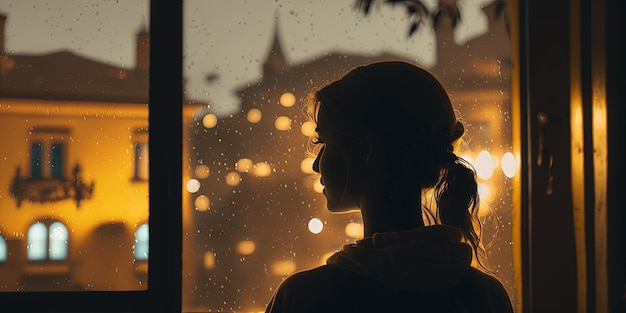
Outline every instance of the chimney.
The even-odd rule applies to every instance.
[[[7,16],[0,12],[0,56],[5,54],[5,27]]]
[[[150,46],[149,41],[150,37],[148,32],[144,26],[137,34],[136,49],[136,58],[135,71],[149,72],[149,51]]]

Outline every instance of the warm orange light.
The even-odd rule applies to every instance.
[[[331,252],[328,252],[324,254],[321,258],[320,266],[321,265],[323,265],[327,264],[327,260],[334,254],[337,252],[335,251]]]
[[[352,223],[348,223],[345,227],[345,234],[350,237],[355,238],[363,238],[364,234],[364,232],[363,225],[359,224],[360,223],[350,222]]]
[[[198,165],[195,170],[195,174],[197,178],[204,179],[210,176],[210,170],[208,166],[206,165],[200,164],[202,165]]]
[[[233,187],[238,185],[240,183],[241,179],[241,177],[239,173],[232,171],[234,172],[229,172],[226,176],[226,184]]]
[[[243,158],[239,160],[238,160],[236,164],[235,165],[237,171],[240,172],[248,172],[252,169],[254,165],[252,160],[247,158]]]
[[[295,105],[296,101],[296,96],[291,93],[287,92],[282,94],[279,101],[282,106],[285,107],[291,107]]]
[[[256,108],[253,108],[249,110],[246,117],[247,117],[247,120],[251,123],[257,123],[261,120],[262,116],[262,114],[260,110]]]
[[[289,117],[285,116],[279,116],[275,121],[275,128],[278,130],[282,131],[286,131],[290,129],[291,125],[291,120]]]
[[[301,132],[304,136],[311,137],[315,136],[316,133],[315,128],[316,130],[316,125],[314,122],[310,121],[305,121],[301,126]]]
[[[295,272],[296,268],[296,264],[294,261],[290,260],[283,260],[281,261],[277,261],[273,263],[271,268],[271,272],[273,275],[282,276],[286,276]]]
[[[309,157],[310,158],[306,158],[303,160],[301,162],[300,168],[302,172],[306,174],[310,174],[314,173],[312,167],[315,160],[315,158]]]
[[[205,128],[214,128],[216,125],[218,121],[217,116],[213,114],[209,113],[204,116],[202,120],[202,123]]]
[[[194,202],[195,208],[198,211],[208,211],[210,207],[210,199],[205,195],[201,195],[197,197]]]
[[[244,240],[237,243],[237,252],[242,255],[248,255],[253,254],[256,248],[255,242],[250,240]]]
[[[215,266],[215,254],[211,251],[207,251],[206,253],[205,251],[203,263],[205,269],[213,269]]]
[[[264,162],[258,162],[254,167],[253,174],[259,177],[266,177],[270,175],[271,173],[271,169],[270,165]]]
[[[315,181],[314,180],[313,187],[314,191],[318,193],[322,193],[324,189],[324,187],[321,183],[319,176]]]

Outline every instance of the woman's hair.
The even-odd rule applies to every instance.
[[[475,175],[471,165],[454,153],[454,146],[464,133],[463,124],[458,121],[447,93],[439,82],[426,70],[404,62],[379,62],[355,68],[339,79],[312,93],[307,102],[307,114],[316,123],[321,114],[328,122],[327,131],[347,140],[365,140],[376,138],[384,144],[385,157],[384,162],[389,170],[395,169],[386,182],[389,201],[404,193],[421,192],[425,189],[430,189],[437,207],[435,214],[428,210],[431,222],[454,226],[461,230],[466,241],[470,244],[480,266],[486,270],[483,262],[485,254],[480,242],[480,223],[478,219],[478,196]]]

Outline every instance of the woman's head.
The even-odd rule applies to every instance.
[[[318,125],[318,131],[323,134],[331,134],[345,146],[356,141],[368,143],[376,141],[381,144],[376,146],[384,153],[384,164],[394,180],[407,184],[424,187],[432,187],[439,181],[439,167],[452,160],[453,145],[461,136],[464,130],[462,124],[457,121],[454,111],[446,92],[439,82],[427,71],[410,64],[401,62],[382,62],[356,68],[340,79],[317,91],[314,95],[314,100],[310,102],[310,110]],[[407,179],[397,179],[402,174],[411,174]]]
[[[329,84],[314,93],[308,103],[308,112],[317,124],[317,131],[324,145],[313,168],[321,174],[330,211],[340,211],[358,206],[364,194],[368,195],[380,191],[395,210],[386,213],[407,216],[406,210],[416,210],[421,213],[421,191],[426,188],[433,188],[437,207],[437,222],[459,227],[476,252],[479,240],[472,223],[477,223],[477,191],[474,173],[465,162],[454,154],[453,147],[464,132],[464,127],[457,119],[454,109],[444,88],[428,71],[407,63],[399,62],[381,62],[355,68],[340,79]]]

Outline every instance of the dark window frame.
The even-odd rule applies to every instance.
[[[147,291],[37,292],[0,292],[0,302],[4,308],[10,308],[15,312],[180,312],[182,305],[182,216],[181,211],[182,195],[180,191],[182,180],[182,30],[183,1],[151,1],[150,8],[150,115],[150,184],[150,259]],[[530,122],[528,111],[530,95],[537,92],[531,88],[532,77],[529,73],[529,56],[542,50],[545,46],[536,45],[535,39],[540,36],[541,28],[530,27],[533,4],[536,9],[540,1],[511,0],[519,33],[513,39],[514,53],[520,54],[514,60],[520,72],[516,86],[519,90],[521,133],[527,135]],[[626,277],[624,268],[626,232],[620,230],[620,221],[625,221],[626,214],[613,207],[609,207],[610,271],[615,274],[609,278],[609,303],[611,310],[617,312],[626,305],[622,299],[622,280]],[[533,285],[533,261],[531,257],[535,248],[529,238],[531,225],[542,217],[532,218],[523,208],[522,217],[522,276],[523,312],[530,312],[541,300],[535,295],[541,291],[540,284]],[[622,84],[624,80],[623,70],[608,66],[609,102],[613,103],[612,112],[609,116],[609,128],[613,130],[611,142],[616,145],[623,136],[620,132],[615,131],[620,125],[623,109],[618,105],[623,97]],[[593,22],[586,16],[584,20],[584,26],[623,25],[623,19],[618,19],[625,10],[623,2],[604,0],[593,4],[592,8],[605,10],[607,20]],[[623,155],[610,151],[609,159],[616,160],[614,169],[609,178],[609,202],[618,203],[621,198],[621,182],[624,177]],[[600,43],[607,47],[608,62],[623,67],[623,62],[619,62],[619,54],[624,51],[624,46],[614,39],[619,38],[618,27],[609,27],[605,30],[599,27],[610,40]],[[527,207],[530,190],[527,184],[530,169],[526,168],[523,175],[522,192],[522,208]],[[530,164],[532,157],[528,140],[522,135],[522,164]],[[550,60],[535,62],[535,75],[551,71]],[[590,6],[590,0],[582,0],[572,4]],[[559,257],[558,249],[543,258]],[[549,20],[550,24],[569,22]],[[595,286],[590,282],[589,290],[593,290]],[[589,299],[593,301],[593,295],[588,294]]]
[[[176,312],[182,309],[182,195],[180,191],[182,180],[182,30],[183,1],[150,1],[150,53],[149,126],[149,136],[156,139],[149,142],[150,158],[150,213],[149,220],[150,230],[149,256],[148,289],[140,291],[100,291],[0,292],[0,302],[4,308],[9,308],[15,312]]]

